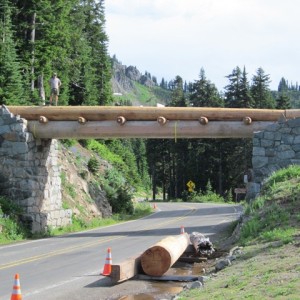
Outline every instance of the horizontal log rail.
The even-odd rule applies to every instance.
[[[227,108],[187,107],[144,107],[88,106],[7,106],[10,112],[27,120],[29,130],[37,138],[49,139],[47,138],[63,139],[72,138],[77,139],[100,138],[193,138],[252,138],[254,132],[261,131],[267,126],[279,120],[280,118],[289,119],[300,117],[300,110],[249,109]]]
[[[37,121],[29,121],[28,124],[29,131],[37,138],[48,139],[46,138],[64,139],[71,138],[75,139],[120,138],[151,138],[166,139],[170,138],[174,139],[191,138],[252,138],[253,132],[262,130],[274,122],[254,122],[248,126],[241,122],[233,121],[221,122],[223,121],[216,121],[210,122],[206,125],[202,125],[197,121],[169,121],[164,126],[155,121],[127,121],[123,126],[114,121],[94,121],[88,122],[83,125],[77,122],[71,121],[54,121],[45,123],[41,123]]]
[[[40,116],[44,116],[50,121],[76,121],[81,117],[88,121],[94,121],[115,120],[121,116],[127,121],[140,120],[156,120],[162,117],[168,120],[198,120],[202,117],[206,118],[210,121],[228,121],[226,120],[237,121],[242,120],[248,116],[253,121],[276,121],[282,116],[288,119],[300,117],[300,110],[285,110],[263,109],[220,108],[196,107],[145,107],[123,106],[7,106],[10,112],[28,120],[38,120]]]

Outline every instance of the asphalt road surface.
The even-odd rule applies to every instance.
[[[140,254],[166,236],[180,234],[180,229],[183,225],[186,233],[199,232],[209,237],[213,243],[218,233],[228,226],[231,222],[239,217],[242,208],[237,205],[188,203],[157,203],[155,213],[145,218],[120,224],[79,233],[44,239],[31,241],[0,247],[0,300],[7,300],[11,297],[15,273],[19,274],[23,299],[34,300],[97,299],[119,299],[120,297],[149,290],[148,282],[131,280],[117,285],[112,285],[109,278],[99,274],[103,271],[108,248],[111,248],[112,260],[113,265],[119,263],[130,257]]]

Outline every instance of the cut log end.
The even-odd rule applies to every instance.
[[[126,122],[126,118],[123,116],[119,116],[117,119],[117,123],[121,125],[124,125]]]
[[[171,264],[171,258],[170,254],[167,250],[160,246],[154,246],[145,251],[141,257],[141,265],[143,270],[147,275],[154,276],[161,276],[166,272],[167,272]]]
[[[199,120],[200,124],[204,125],[208,124],[208,118],[202,116],[202,117],[199,118]]]
[[[48,123],[48,118],[44,116],[40,116],[39,118],[39,122],[42,123]]]
[[[246,116],[246,117],[243,118],[243,121],[245,125],[250,125],[252,123],[252,119],[251,118]]]
[[[84,124],[88,121],[83,117],[79,117],[78,119],[78,123],[83,124]]]
[[[167,119],[165,118],[166,117],[160,116],[157,118],[157,122],[161,125],[165,125],[167,123]]]

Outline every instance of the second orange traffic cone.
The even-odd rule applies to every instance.
[[[185,233],[184,226],[181,226],[181,234],[184,234]]]
[[[102,271],[101,275],[108,276],[111,274],[112,257],[111,254],[111,248],[108,248],[107,253],[107,254],[104,267],[103,272]]]
[[[11,300],[22,300],[21,289],[20,285],[19,274],[15,274],[14,285],[13,284],[13,289],[11,297]]]

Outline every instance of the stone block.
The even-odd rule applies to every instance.
[[[276,132],[283,126],[278,123],[274,123],[274,124],[269,125],[266,129],[265,131]]]
[[[279,152],[277,156],[280,160],[287,160],[295,157],[295,152],[293,150],[289,150],[287,151]]]
[[[11,132],[10,129],[10,127],[6,125],[2,125],[1,127],[0,125],[0,135],[4,135],[2,134],[7,133]]]
[[[294,144],[300,144],[300,135],[297,135],[296,137],[295,135]]]
[[[268,163],[268,158],[264,156],[254,156],[252,159],[252,164],[254,169],[260,168],[267,165]]]
[[[12,154],[15,155],[24,154],[28,153],[28,144],[27,144],[23,142],[15,142],[14,144],[13,142]]]
[[[252,140],[253,144],[253,146],[256,147],[260,147],[261,146],[260,143],[260,139],[256,138],[253,138],[253,142]]]
[[[295,135],[300,135],[300,127],[295,127],[294,129],[293,127],[291,133]]]
[[[299,127],[300,127],[300,118],[295,118],[297,119],[291,119],[287,121],[287,125],[292,128]]]
[[[300,153],[298,157],[298,154],[296,158],[295,156],[295,159],[291,159],[290,161],[292,165],[300,165]]]
[[[259,132],[254,132],[253,137],[256,138],[260,139],[263,138],[264,132],[262,131],[257,131]]]
[[[274,147],[274,140],[262,139],[261,142],[261,147],[266,148]]]
[[[282,145],[278,146],[276,150],[279,152],[282,152],[292,150],[292,149],[291,145],[281,144]]]
[[[265,156],[265,148],[263,147],[253,147],[253,156]]]
[[[300,152],[300,144],[295,144],[297,145],[292,145],[292,149],[296,152]]]
[[[275,134],[276,133],[267,131],[265,132],[264,133],[263,138],[267,140],[274,140],[275,138]]]
[[[281,139],[282,143],[289,145],[292,145],[294,142],[295,136],[290,134],[282,134],[282,135]]]
[[[248,182],[247,185],[247,187],[246,200],[250,200],[255,198],[260,192],[261,186],[261,184],[253,182]]]
[[[270,158],[271,157],[275,157],[276,155],[276,150],[275,152],[274,148],[269,148],[265,150],[265,156]]]
[[[288,127],[285,127],[281,128],[278,132],[280,133],[287,134],[291,133],[292,129]]]

